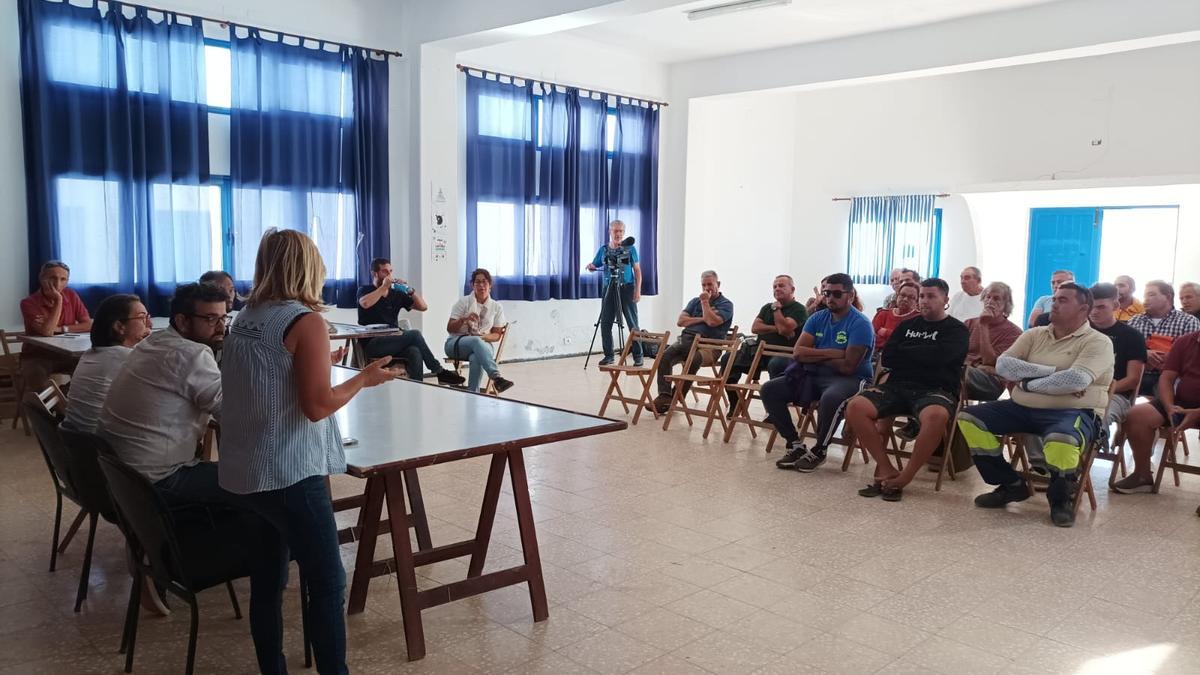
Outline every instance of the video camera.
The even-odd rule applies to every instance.
[[[631,264],[631,255],[629,248],[635,244],[635,238],[631,236],[621,241],[619,248],[605,247],[604,262],[606,273],[611,277],[617,278],[621,276],[624,266]]]

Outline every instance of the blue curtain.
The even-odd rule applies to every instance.
[[[857,197],[852,199],[849,221],[848,246],[848,267],[855,282],[862,284],[888,284],[890,270],[896,267],[907,267],[927,276],[937,271],[938,230],[934,217],[934,194],[920,195]]]
[[[658,291],[657,268],[657,210],[658,140],[659,106],[635,101],[618,101],[616,108],[616,127],[612,163],[610,197],[611,203],[609,220],[618,219],[625,223],[627,236],[635,236],[642,274],[642,294],[655,295]]]
[[[271,228],[296,229],[313,237],[322,253],[327,271],[325,300],[343,307],[354,307],[356,286],[368,279],[367,261],[375,255],[389,255],[387,224],[387,80],[386,61],[374,61],[351,46],[329,50],[324,42],[312,47],[266,37],[257,29],[235,28],[231,41],[232,83],[231,137],[231,178],[233,186],[233,273],[238,280],[252,279],[256,251],[263,232]]]
[[[658,107],[623,101],[610,114],[609,95],[555,85],[468,74],[466,81],[466,152],[467,272],[479,266],[491,270],[494,280],[493,293],[498,299],[534,300],[600,297],[600,277],[581,271],[607,237],[607,224],[616,217],[626,221],[629,234],[636,237],[643,270],[643,293],[657,293],[656,242]]]
[[[72,285],[91,307],[112,292],[137,293],[155,313],[163,313],[176,284],[194,279],[220,257],[220,242],[213,243],[211,202],[205,184],[209,177],[202,24],[194,18],[111,2],[100,8],[95,1],[86,6],[43,0],[20,0],[21,54],[21,88],[29,228],[30,286],[36,287],[39,262],[61,258],[72,266]]]

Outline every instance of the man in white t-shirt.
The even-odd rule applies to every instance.
[[[467,386],[470,391],[479,391],[483,371],[487,373],[499,393],[512,387],[513,383],[500,375],[491,344],[498,342],[504,335],[507,325],[502,306],[490,296],[492,281],[490,273],[485,269],[480,268],[471,272],[472,293],[459,299],[452,308],[447,325],[448,338],[445,344],[445,354],[452,359],[467,360],[469,364]]]
[[[948,313],[963,322],[980,316],[983,309],[983,294],[984,288],[981,281],[981,273],[978,267],[968,265],[960,274],[960,283],[961,291],[955,294],[951,299]]]

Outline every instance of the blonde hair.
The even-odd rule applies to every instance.
[[[273,230],[264,234],[257,252],[253,286],[246,303],[252,306],[265,303],[296,300],[314,311],[324,311],[321,295],[325,279],[326,269],[319,251],[311,238],[296,230]]]

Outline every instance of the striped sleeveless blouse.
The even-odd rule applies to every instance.
[[[219,484],[232,493],[243,494],[283,489],[311,476],[344,473],[346,466],[340,433],[332,415],[318,422],[309,421],[300,407],[293,367],[293,357],[284,346],[283,341],[288,328],[303,315],[311,311],[299,302],[289,301],[245,308],[238,314],[225,340],[221,365],[223,394],[219,467]]]

